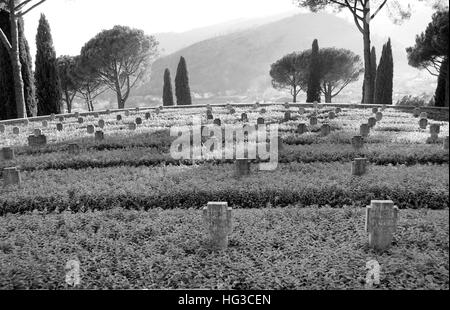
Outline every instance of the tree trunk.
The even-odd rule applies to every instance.
[[[325,103],[332,103],[332,96],[331,91],[327,91],[325,94]]]
[[[449,107],[449,72],[449,61],[447,56],[446,58],[446,63],[445,61],[446,68],[445,66],[446,72],[445,90],[445,101],[444,105],[445,107]]]
[[[10,12],[11,36],[11,45],[12,47],[10,55],[13,73],[14,79],[14,85],[15,97],[17,109],[17,118],[27,118],[25,99],[24,92],[24,85],[22,77],[22,66],[20,60],[19,44],[19,40],[17,18],[14,11],[14,1],[10,0],[9,4]]]
[[[293,103],[296,103],[297,101],[297,88],[295,85],[294,88],[292,95],[293,95]]]
[[[365,70],[364,79],[363,102],[365,104],[372,104],[374,95],[374,82],[372,74],[371,57],[371,51],[370,28],[370,24],[364,21],[364,30],[363,34],[364,42],[364,62]]]
[[[67,113],[70,114],[71,114],[72,109],[71,105],[72,101],[71,103],[70,93],[69,95],[68,91],[63,92],[65,93],[66,101],[67,109]]]

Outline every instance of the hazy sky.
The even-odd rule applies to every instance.
[[[26,34],[34,57],[35,51],[35,41],[36,31],[40,14],[44,13],[49,21],[57,54],[76,55],[87,41],[102,30],[111,28],[117,24],[126,25],[142,29],[149,34],[160,32],[181,32],[200,27],[207,26],[241,18],[251,18],[268,16],[288,12],[303,12],[294,5],[292,0],[125,0],[48,0],[44,4],[28,14],[25,20]],[[406,45],[413,43],[415,35],[423,30],[430,20],[431,9],[422,7],[416,10],[411,20],[400,26],[393,26],[386,17],[380,16],[373,25],[373,31],[381,35],[390,36]]]

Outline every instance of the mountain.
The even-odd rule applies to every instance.
[[[158,41],[162,56],[163,55],[168,55],[195,43],[215,37],[229,34],[235,32],[259,26],[282,19],[296,14],[292,12],[288,12],[266,17],[264,17],[247,19],[243,18],[230,21],[210,26],[203,27],[179,33],[177,32],[170,32],[153,34]]]

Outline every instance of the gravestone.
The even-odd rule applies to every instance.
[[[422,119],[428,119],[428,113],[424,112],[421,112],[419,117]]]
[[[220,119],[215,119],[213,123],[214,123],[214,125],[218,126],[222,126],[222,123]]]
[[[103,141],[104,139],[104,135],[103,131],[96,131],[95,134],[95,141]]]
[[[308,131],[307,126],[305,123],[300,123],[298,126],[297,133],[301,135],[307,132]]]
[[[55,114],[51,114],[50,116],[50,120],[53,121],[55,121],[56,117],[56,115]]]
[[[37,136],[33,135],[28,137],[28,145],[32,147],[38,147],[45,146],[47,143],[47,139],[45,135],[41,135]]]
[[[379,108],[375,107],[373,108],[372,109],[372,113],[374,114],[378,113],[378,109]]]
[[[79,119],[78,117],[78,122],[79,124],[83,124],[84,122],[84,120],[81,116]]]
[[[120,114],[116,116],[116,120],[118,121],[122,121],[122,117]]]
[[[329,116],[328,114],[330,120],[332,120],[336,118],[336,116],[335,112],[329,112]]]
[[[265,123],[265,119],[261,117],[257,119],[257,125],[264,125]]]
[[[260,111],[261,114],[264,114],[268,111],[264,108],[262,108]]]
[[[72,143],[68,145],[68,153],[72,155],[78,155],[80,152],[80,147],[79,145],[75,143]]]
[[[342,109],[339,107],[338,106],[335,110],[335,113],[338,114],[342,112]]]
[[[284,121],[286,122],[291,120],[291,113],[290,111],[286,111],[284,115]]]
[[[80,113],[79,112],[75,112],[74,116],[76,119],[80,118]]]
[[[132,131],[136,130],[137,128],[137,124],[133,122],[134,123],[130,123],[128,126],[128,129]]]
[[[34,129],[33,133],[35,137],[40,137],[38,136],[42,135],[42,131],[39,129]]]
[[[13,134],[17,135],[20,134],[20,130],[19,127],[14,127],[13,130]]]
[[[367,206],[366,211],[366,232],[369,236],[369,246],[378,251],[385,251],[392,245],[393,235],[396,230],[398,219],[398,213],[399,211],[392,201],[388,200],[384,201],[380,200],[372,200],[370,206]]]
[[[422,118],[421,120],[420,118],[419,125],[421,129],[426,129],[428,125],[428,120],[426,118]]]
[[[316,111],[317,109],[318,111],[319,105],[317,101],[314,101],[313,103],[313,107]]]
[[[416,118],[420,116],[420,112],[421,113],[419,108],[415,108],[413,111],[413,116]]]
[[[321,136],[328,136],[331,132],[331,128],[329,124],[323,124],[321,128]]]
[[[61,115],[58,119],[58,120],[60,123],[64,122],[65,118],[62,116]]]
[[[161,109],[160,108],[156,108],[155,111],[156,114],[159,115],[161,111]]]
[[[362,136],[354,136],[352,139],[351,143],[354,149],[354,150],[358,151],[362,149],[364,146],[364,140]]]
[[[438,124],[431,124],[430,127],[430,133],[432,137],[435,136],[437,137],[439,135],[440,131],[440,125]]]
[[[248,176],[250,173],[250,164],[247,158],[239,158],[235,160],[235,173],[237,177],[246,176]]]
[[[278,151],[280,152],[284,150],[284,145],[283,140],[280,135],[279,137],[278,135]]]
[[[42,123],[42,127],[47,128],[48,126],[48,121],[45,121],[45,119]]]
[[[207,226],[210,236],[211,245],[214,250],[225,250],[228,246],[228,236],[232,231],[232,208],[229,208],[227,202],[209,202],[207,206],[203,210],[203,216]]]
[[[318,119],[316,117],[312,116],[310,119],[310,125],[312,126],[316,126],[318,123]]]
[[[87,128],[87,133],[89,134],[93,134],[95,132],[95,128],[94,125],[88,125]]]
[[[107,109],[106,112],[107,115],[110,115],[111,114],[111,110],[109,109]]]
[[[248,122],[248,117],[246,113],[242,113],[241,116],[241,121],[244,122]]]
[[[99,113],[94,113],[93,116],[95,118],[99,118]]]
[[[368,137],[370,132],[370,128],[368,124],[362,124],[360,127],[360,136],[364,137]]]
[[[212,113],[213,112],[207,112],[207,120],[213,120],[214,118],[214,117]]]
[[[444,138],[443,145],[444,150],[449,150],[449,136],[447,136]]]
[[[377,122],[376,118],[372,117],[368,119],[368,124],[370,128],[372,128],[376,126]]]
[[[380,122],[383,118],[383,113],[381,112],[377,112],[375,118],[377,122]]]
[[[8,168],[3,169],[3,173],[4,187],[12,185],[20,185],[21,183],[21,178],[20,171],[16,168],[18,167],[12,167]]]
[[[124,113],[124,114],[127,118],[130,114],[130,111],[128,110],[127,109]]]
[[[14,149],[13,149],[10,147],[4,147],[0,153],[0,159],[5,160],[11,160],[15,159],[15,156]]]
[[[98,122],[98,126],[103,129],[105,126],[105,121],[102,119],[101,118]]]
[[[287,102],[284,103],[284,108],[286,109],[290,109],[290,104]]]
[[[305,113],[305,108],[301,107],[299,107],[298,113],[301,115]]]
[[[236,113],[236,110],[233,108],[232,107],[229,111],[229,113],[233,115],[234,114]]]
[[[30,121],[28,119],[24,119],[22,122],[24,126],[28,126],[30,123]]]
[[[56,127],[58,131],[62,131],[63,129],[63,124],[61,123],[57,123]]]
[[[142,123],[142,118],[138,117],[137,117],[135,121],[135,122],[137,125],[141,125]]]
[[[149,112],[148,111],[145,115],[145,119],[148,120],[151,118],[151,113]]]
[[[356,159],[352,162],[352,166],[351,171],[353,176],[361,176],[365,174],[367,170],[367,159],[365,158],[354,158]]]
[[[2,124],[0,124],[0,133],[4,133],[6,129],[6,127]]]

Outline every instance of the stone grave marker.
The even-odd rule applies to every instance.
[[[128,125],[128,129],[132,131],[136,130],[137,129],[137,125],[134,121],[133,123],[131,123]]]
[[[419,125],[421,129],[426,129],[428,125],[428,120],[426,118],[422,118],[421,120],[420,118]]]
[[[148,120],[151,118],[151,114],[152,113],[148,112],[146,113],[145,114],[145,119]]]
[[[236,113],[236,110],[233,108],[232,107],[229,111],[229,113],[233,115],[234,114]]]
[[[368,124],[370,128],[372,128],[376,126],[377,122],[376,118],[374,117],[372,117],[368,119]]]
[[[336,116],[335,112],[329,112],[329,116],[328,114],[330,120],[334,120],[336,117]]]
[[[135,121],[135,122],[137,125],[141,125],[143,123],[142,118],[138,117],[137,117]]]
[[[28,119],[24,119],[22,122],[24,126],[28,126],[30,123],[30,121]]]
[[[68,150],[69,154],[74,155],[79,155],[80,153],[80,147],[79,145],[75,143],[72,143],[68,145]]]
[[[13,130],[13,134],[17,135],[20,134],[20,128],[18,127],[14,127]]]
[[[377,122],[380,122],[383,118],[383,113],[381,112],[377,112],[375,118]]]
[[[42,123],[42,127],[45,128],[49,127],[48,126],[48,121],[45,121],[45,119]]]
[[[431,124],[430,127],[430,137],[427,141],[427,143],[435,143],[439,140],[440,126],[439,124]]]
[[[248,117],[246,113],[242,113],[241,116],[241,121],[244,122],[248,122]]]
[[[98,114],[97,112],[93,114],[94,119],[95,118],[99,118],[99,112]]]
[[[291,113],[290,111],[286,111],[284,115],[284,121],[287,122],[291,120]]]
[[[4,133],[6,129],[6,127],[2,124],[0,124],[0,133]]]
[[[160,114],[161,110],[159,107],[155,109],[155,112],[158,116]]]
[[[220,119],[214,119],[214,125],[218,126],[222,126],[222,123]]]
[[[208,112],[207,114],[207,118],[206,116],[207,120],[214,120],[214,117],[212,113],[210,112]]]
[[[339,107],[338,106],[335,110],[335,113],[338,114],[342,112],[342,109]]]
[[[370,206],[367,206],[366,211],[366,231],[369,237],[369,246],[378,251],[385,251],[392,245],[393,237],[397,227],[399,209],[389,200],[384,201],[382,200],[372,200]]]
[[[12,167],[8,168],[3,169],[3,173],[4,187],[12,185],[20,185],[21,183],[21,178],[20,171],[16,168],[18,167]]]
[[[105,126],[105,121],[102,119],[101,118],[98,122],[98,125],[102,130]]]
[[[297,133],[301,135],[307,132],[308,131],[307,126],[305,123],[300,123],[298,126]]]
[[[79,124],[83,124],[84,122],[84,120],[81,116],[79,119],[78,117],[78,122]]]
[[[203,210],[203,216],[209,231],[210,237],[211,245],[214,250],[225,250],[228,246],[228,237],[232,230],[232,208],[229,208],[227,202],[209,202],[207,206]]]
[[[263,114],[267,113],[267,110],[264,108],[263,107],[260,111],[261,114]]]
[[[444,138],[443,145],[444,150],[449,150],[449,136],[447,136]]]
[[[428,113],[424,112],[421,112],[419,117],[422,119],[428,119]]]
[[[65,118],[62,116],[61,115],[58,119],[58,120],[60,123],[64,122]]]
[[[75,112],[74,116],[76,119],[80,118],[80,113],[79,112]]]
[[[47,143],[47,139],[45,135],[40,135],[38,136],[32,135],[28,137],[28,145],[32,147],[38,147],[45,146]]]
[[[365,158],[354,158],[356,159],[352,162],[352,166],[351,171],[353,176],[361,176],[365,174],[367,170],[367,159]]]
[[[287,102],[284,103],[284,108],[286,109],[290,109],[290,104]]]
[[[96,131],[95,134],[95,141],[103,141],[104,139],[104,135],[103,131]]]
[[[328,124],[323,124],[321,128],[321,136],[324,136],[322,137],[328,136],[331,132],[331,126]]]
[[[116,120],[118,121],[122,121],[122,117],[120,114],[116,116]]]
[[[0,153],[0,159],[5,160],[11,160],[15,159],[15,156],[14,149],[10,147],[3,147]]]
[[[301,107],[299,107],[298,113],[301,115],[305,113],[305,108]]]
[[[370,128],[368,124],[362,124],[360,127],[360,135],[363,137],[368,137],[370,132]]]
[[[250,175],[250,164],[247,158],[239,158],[235,160],[235,173],[237,177],[247,176]]]
[[[33,133],[35,137],[40,137],[38,136],[42,135],[42,131],[39,129],[34,129]]]
[[[93,134],[95,132],[95,128],[94,125],[89,125],[88,124],[87,129],[88,134]]]
[[[124,114],[127,118],[130,114],[130,111],[128,110],[127,109],[124,113]]]
[[[351,143],[354,149],[355,150],[359,151],[360,150],[364,147],[364,140],[362,136],[354,136],[352,139]]]
[[[375,114],[379,112],[377,111],[379,111],[377,107],[373,107],[375,108],[372,108],[372,113]]]
[[[61,123],[57,123],[56,127],[58,131],[62,131],[63,129],[63,124]]]
[[[317,117],[313,116],[310,118],[310,125],[312,126],[316,126],[318,124],[318,120]]]
[[[56,117],[56,115],[55,114],[51,114],[50,116],[50,120],[53,121],[55,121]]]
[[[420,109],[416,108],[413,110],[413,115],[415,118],[419,117],[421,112],[420,113]]]

